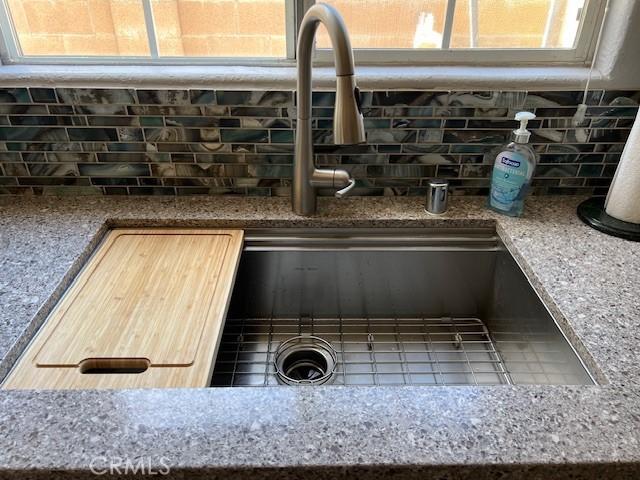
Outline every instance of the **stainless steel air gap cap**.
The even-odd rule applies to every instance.
[[[448,190],[449,182],[445,179],[429,179],[426,200],[425,211],[430,214],[439,215],[446,212],[448,205]]]

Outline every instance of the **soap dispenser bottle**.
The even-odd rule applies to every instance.
[[[537,160],[537,155],[528,144],[531,133],[526,129],[528,121],[537,117],[532,113],[528,112],[518,112],[515,116],[515,120],[520,122],[520,127],[513,131],[512,141],[501,149],[494,162],[488,206],[497,212],[511,216],[519,216],[523,213],[524,199],[529,190]]]

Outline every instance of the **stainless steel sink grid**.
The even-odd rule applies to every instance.
[[[259,386],[278,385],[274,355],[282,342],[297,335],[314,335],[329,342],[336,352],[336,371],[330,382],[335,385],[486,385],[509,384],[593,384],[592,378],[519,267],[492,229],[390,230],[275,230],[248,232],[234,291],[213,374],[212,386]]]
[[[216,386],[257,386],[276,385],[275,353],[282,341],[296,335],[313,335],[327,340],[337,352],[337,367],[333,385],[455,385],[512,383],[484,325],[480,320],[471,318],[412,319],[238,319],[228,320],[218,357],[212,384]]]

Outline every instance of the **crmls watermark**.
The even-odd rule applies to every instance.
[[[125,458],[115,457],[111,458],[105,457],[94,457],[90,463],[90,471],[95,475],[147,475],[151,476],[164,475],[169,475],[171,468],[171,463],[169,459],[165,457],[160,457],[156,463],[151,457],[129,458]]]

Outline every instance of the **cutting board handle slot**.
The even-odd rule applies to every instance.
[[[145,372],[150,367],[150,361],[145,358],[89,358],[80,362],[79,369],[81,374],[137,374]]]

